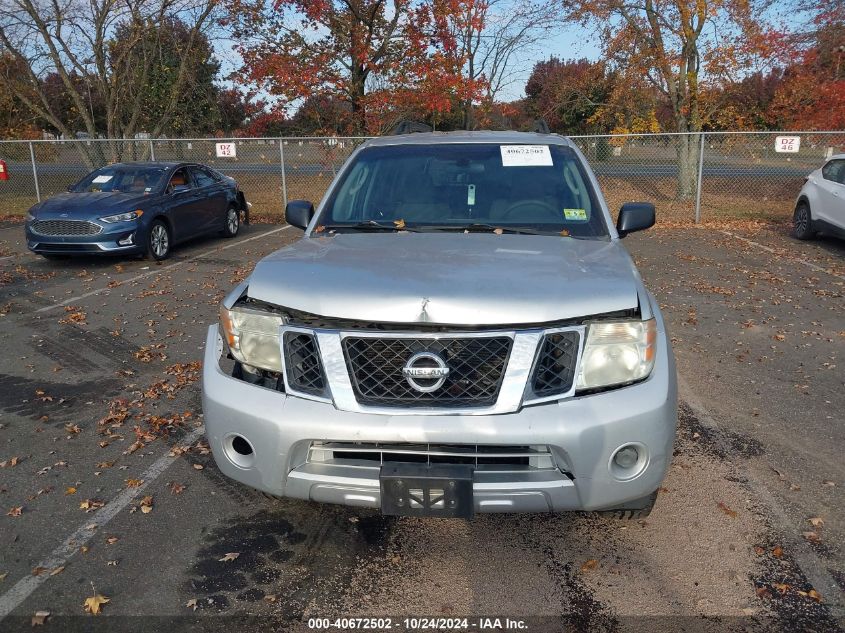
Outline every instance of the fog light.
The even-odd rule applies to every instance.
[[[134,233],[131,233],[131,234],[124,238],[118,241],[119,246],[123,246],[132,245],[134,242]]]
[[[234,436],[232,440],[232,446],[235,451],[240,455],[244,456],[248,456],[252,454],[253,450],[251,446],[243,437],[239,436]]]
[[[626,446],[617,452],[614,457],[614,461],[620,468],[627,469],[631,468],[636,465],[639,459],[639,454],[637,450],[634,446]]]

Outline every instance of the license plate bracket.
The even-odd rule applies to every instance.
[[[386,463],[380,469],[381,508],[383,514],[397,516],[427,516],[471,518],[474,513],[473,490],[473,470],[471,466],[458,465]]]

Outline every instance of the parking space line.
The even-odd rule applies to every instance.
[[[802,532],[789,517],[786,511],[766,485],[755,477],[750,468],[733,458],[733,448],[725,442],[719,447],[744,474],[746,483],[759,502],[769,510],[767,515],[775,519],[783,531],[783,545],[787,546],[797,565],[813,587],[824,596],[825,602],[835,617],[845,617],[845,604],[840,596],[841,591],[836,581],[828,571],[828,565],[814,552],[806,541],[800,540],[794,534]],[[678,378],[679,398],[689,406],[703,426],[718,431],[723,429],[679,373]],[[718,432],[715,441],[720,442]]]
[[[179,457],[170,454],[170,450],[161,456],[139,477],[143,482],[140,486],[133,488],[126,488],[99,510],[88,520],[63,541],[49,556],[39,563],[38,567],[50,570],[63,566],[78,552],[80,547],[90,541],[97,531],[108,523],[123,510],[173,464]],[[4,594],[0,598],[0,622],[28,598],[36,589],[50,578],[49,574],[28,575],[21,579]],[[191,445],[204,434],[204,426],[195,429],[179,441],[179,445]]]
[[[291,228],[290,224],[280,227],[246,239],[236,241],[226,245],[207,251],[184,260],[143,273],[122,281],[121,285],[133,282],[147,277],[165,273],[183,265],[203,258],[213,254],[254,240],[263,238],[272,234]],[[78,301],[95,296],[107,290],[111,290],[115,288],[104,287],[99,289],[73,297],[67,299],[57,303],[37,309],[34,313],[42,313],[66,306]]]
[[[738,235],[726,230],[721,230],[720,232],[726,235],[745,242],[771,254],[777,254],[776,250],[763,244],[759,243],[755,241]],[[825,273],[841,280],[845,280],[845,276],[833,272],[823,267],[798,257],[795,261],[796,261],[816,271]]]

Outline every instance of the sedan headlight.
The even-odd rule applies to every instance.
[[[31,212],[27,212],[25,217],[25,221],[27,222],[31,222],[36,220],[36,217]]]
[[[128,222],[140,218],[143,214],[143,210],[136,210],[130,212],[101,217],[100,220],[107,223]]]
[[[656,351],[657,333],[655,319],[646,321],[593,323],[588,326],[587,336],[576,384],[576,389],[590,389],[633,382],[648,377],[653,369]]]
[[[238,305],[229,310],[221,305],[220,310],[220,326],[226,342],[233,357],[246,365],[272,371],[281,372],[281,356],[279,334],[279,329],[283,322],[283,316]]]

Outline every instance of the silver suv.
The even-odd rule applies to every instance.
[[[625,518],[649,513],[672,455],[677,409],[675,361],[657,303],[645,286],[619,238],[654,224],[653,204],[624,204],[615,228],[595,177],[577,146],[558,135],[508,132],[406,134],[370,140],[351,155],[316,210],[306,201],[290,201],[286,221],[305,230],[303,239],[260,260],[251,276],[222,301],[219,326],[209,327],[203,377],[203,406],[207,433],[218,467],[229,477],[273,495],[380,509],[390,515],[471,516],[474,512],[607,511]]]

